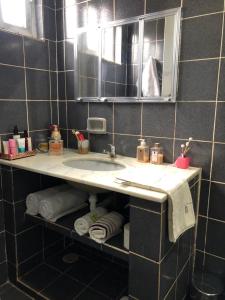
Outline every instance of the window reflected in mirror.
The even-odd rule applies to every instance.
[[[44,38],[43,31],[43,15],[42,4],[37,4],[35,0],[0,0],[0,27],[8,31],[28,36],[33,38],[42,39]]]
[[[138,23],[125,24],[119,26],[109,27],[104,29],[102,35],[102,55],[101,70],[102,74],[101,85],[101,89],[102,97],[137,97],[137,83],[138,61],[138,46],[139,40]]]
[[[93,30],[89,30],[85,32],[80,33],[77,38],[78,39],[77,56],[77,68],[78,77],[79,93],[78,97],[98,97],[98,68],[99,46],[99,31],[96,29]]]

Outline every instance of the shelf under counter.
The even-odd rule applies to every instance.
[[[103,244],[98,244],[87,235],[79,236],[74,229],[74,224],[75,220],[79,218],[88,212],[88,208],[83,209],[78,211],[70,214],[61,218],[55,222],[48,221],[39,215],[35,216],[30,215],[26,213],[25,214],[26,219],[31,222],[45,226],[51,230],[55,231],[61,234],[77,241],[81,243],[89,246],[114,256],[118,258],[123,260],[128,261],[129,257],[129,251],[123,247],[123,231],[119,234],[111,238]]]

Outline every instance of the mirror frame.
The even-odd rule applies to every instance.
[[[77,63],[78,59],[78,48],[77,39],[79,33],[88,32],[89,28],[87,27],[78,28],[74,40],[74,56],[75,66],[74,71],[75,85],[74,83],[75,89],[74,93],[76,102],[105,102],[128,103],[150,103],[165,102],[172,103],[176,102],[176,98],[178,86],[178,64],[180,49],[181,15],[181,8],[171,9],[130,18],[110,22],[106,24],[96,26],[95,28],[98,33],[99,38],[98,61],[98,97],[80,97],[77,95],[79,84],[79,79]],[[139,23],[139,38],[138,45],[139,43],[138,60],[138,89],[136,97],[102,97],[101,92],[101,88],[102,74],[101,70],[102,62],[102,44],[103,30],[106,28],[135,23],[135,22]],[[143,63],[143,49],[144,27],[144,21],[153,20],[166,17],[166,16],[174,15],[175,19],[174,26],[174,46],[173,53],[172,88],[171,96],[169,97],[158,96],[154,97],[141,97],[141,89],[142,81],[141,76],[143,69],[142,61]]]

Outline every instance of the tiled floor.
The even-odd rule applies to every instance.
[[[70,264],[63,262],[62,258],[68,251],[67,249],[66,251],[49,258],[45,263],[35,268],[21,278],[21,281],[35,290],[41,295],[51,300],[105,300],[109,299],[116,300],[127,294],[128,274],[127,268],[122,264],[118,265],[102,258],[94,256],[90,257],[79,255],[76,263]]]
[[[30,297],[17,288],[11,284],[10,283],[6,283],[0,287],[0,300],[30,300],[34,299]]]

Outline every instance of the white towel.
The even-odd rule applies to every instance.
[[[142,75],[142,93],[143,97],[149,97],[160,96],[160,87],[157,69],[156,60],[156,59],[151,56],[150,56],[144,68]]]
[[[67,184],[64,184],[60,185],[46,189],[33,193],[31,193],[27,196],[26,201],[26,205],[27,209],[26,212],[27,213],[31,215],[37,215],[39,212],[39,208],[40,202],[43,198],[44,199],[48,198],[58,193],[59,192],[67,190],[72,188]]]
[[[90,227],[89,232],[91,238],[98,243],[102,244],[103,243],[112,237],[118,234],[121,230],[121,228],[124,222],[124,220],[123,216],[116,212],[110,212],[101,218],[97,221]]]
[[[78,190],[72,189],[66,191],[60,192],[53,196],[46,199],[40,200],[39,214],[46,219],[51,221],[54,222],[58,219],[68,214],[76,211],[88,205],[84,202],[88,199],[88,193]]]
[[[125,173],[127,172],[121,173],[118,179],[122,181],[121,183],[135,186],[142,188],[165,193],[168,195],[168,222],[169,240],[174,243],[185,231],[194,226],[196,221],[193,207],[193,203],[191,194],[189,186],[184,174],[185,171],[170,167],[164,167],[164,170],[157,172],[151,178],[148,174],[148,171],[144,171],[137,174],[133,172]]]
[[[74,227],[76,232],[81,236],[86,234],[87,233],[88,233],[90,227],[99,219],[106,214],[107,214],[107,210],[105,208],[101,207],[97,207],[96,209],[86,214],[80,218],[77,219],[74,223]]]

